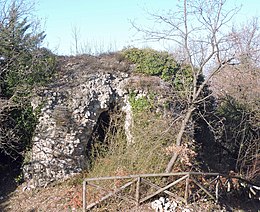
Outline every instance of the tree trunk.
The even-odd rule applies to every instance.
[[[177,136],[176,142],[176,146],[181,146],[182,137],[183,137],[185,130],[186,127],[191,117],[192,113],[195,109],[192,105],[191,107],[189,107],[183,120],[182,123],[180,130]],[[176,161],[178,157],[178,153],[176,152],[174,152],[168,164],[167,163],[167,167],[165,171],[166,173],[170,173],[171,172]]]

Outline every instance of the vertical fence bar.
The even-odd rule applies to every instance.
[[[188,204],[189,190],[189,181],[190,175],[189,173],[187,178],[186,178],[185,193],[184,200],[185,198],[185,204],[187,205]]]
[[[139,176],[137,177],[136,188],[136,206],[139,206],[140,200],[140,187],[141,177]]]
[[[216,203],[218,203],[219,195],[219,184],[220,178],[218,175],[216,186],[215,196],[216,198]]]
[[[82,193],[83,197],[82,199],[83,201],[83,212],[86,212],[86,183],[87,185],[86,180],[83,180],[83,195]]]

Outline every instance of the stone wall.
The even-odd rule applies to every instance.
[[[117,61],[115,55],[111,57],[104,56],[99,58],[90,56],[70,57],[60,58],[59,71],[54,82],[47,87],[36,91],[37,95],[32,99],[32,105],[34,109],[41,107],[39,119],[35,132],[32,149],[27,152],[23,167],[25,179],[34,186],[44,186],[53,181],[66,179],[72,175],[80,172],[88,167],[89,161],[87,157],[90,144],[99,119],[108,111],[114,108],[118,108],[126,114],[123,117],[125,131],[127,142],[130,144],[134,142],[134,138],[131,132],[133,121],[133,116],[131,106],[128,100],[129,91],[137,93],[137,97],[149,94],[149,92],[156,93],[156,99],[158,107],[158,113],[167,115],[170,111],[165,111],[164,103],[168,98],[170,86],[158,77],[152,76],[131,75],[133,66],[122,61]]]
[[[86,57],[79,60],[63,59],[61,66],[61,71],[55,82],[41,92],[33,99],[32,105],[35,109],[38,105],[42,107],[38,123],[33,140],[33,146],[31,150],[27,152],[24,168],[24,175],[26,180],[31,181],[37,186],[43,186],[53,181],[61,179],[66,179],[67,177],[80,172],[87,167],[86,148],[94,128],[101,113],[108,110],[115,105],[125,106],[125,95],[124,86],[128,77],[127,73],[114,70],[113,67],[117,69],[124,69],[120,66],[126,66],[114,60],[112,65],[116,64],[117,67],[111,66],[112,64],[99,58],[92,58]]]

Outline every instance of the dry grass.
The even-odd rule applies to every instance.
[[[111,118],[110,129],[108,130],[105,142],[109,144],[108,150],[105,156],[96,158],[93,167],[89,172],[85,173],[85,177],[121,176],[150,173],[160,173],[164,171],[170,157],[168,150],[172,147],[180,123],[169,117],[166,118],[161,115],[154,112],[146,111],[134,114],[134,123],[131,130],[133,137],[132,143],[127,143],[123,125],[117,117],[121,117],[121,114],[114,114]],[[96,209],[98,211],[114,211],[110,208],[117,208],[117,211],[126,211],[135,206],[132,204],[126,204],[126,201],[113,200],[103,203],[101,207]],[[127,182],[127,180],[111,180],[107,181],[101,181],[97,182],[97,185],[102,187],[109,191],[111,191],[121,186]],[[88,202],[94,202],[106,193],[90,186],[88,187]],[[182,153],[184,160],[179,169],[185,170],[189,170],[190,161],[187,157],[191,156],[187,153],[187,148],[183,148]],[[120,195],[127,196],[134,196],[135,190],[135,186],[132,186]],[[158,185],[165,186],[166,182],[162,182],[162,179],[158,178],[148,179]],[[143,186],[142,191],[143,195],[151,192],[152,191],[150,186]],[[115,127],[117,131],[112,131]]]
[[[132,130],[133,140],[132,144],[127,142],[122,125],[114,126],[117,130],[114,134],[109,132],[105,142],[109,144],[109,149],[105,157],[100,157],[96,159],[94,167],[87,175],[90,177],[95,176],[123,175],[139,173],[154,173],[163,172],[168,161],[168,157],[164,149],[174,141],[175,133],[175,128],[169,126],[170,119],[165,120],[164,118],[152,113],[146,112],[136,116]],[[121,122],[116,124],[122,124]]]
[[[81,211],[80,209],[82,206],[82,185],[68,185],[65,183],[53,186],[48,186],[47,188],[43,188],[27,191],[29,190],[23,191],[24,185],[19,186],[15,191],[9,195],[1,205],[1,211],[13,212],[24,211],[22,212],[45,211],[53,211],[57,212],[72,211]]]

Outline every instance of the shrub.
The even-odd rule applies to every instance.
[[[0,48],[1,56],[3,59],[0,64],[1,72],[0,71],[2,96],[11,97],[21,85],[22,86],[23,93],[25,88],[34,85],[44,83],[48,80],[54,70],[55,64],[55,58],[49,50],[39,47],[45,37],[44,32],[38,32],[35,29],[34,23],[29,21],[27,17],[21,17],[20,5],[12,3],[6,12],[7,16],[1,20],[0,31]]]
[[[28,146],[34,131],[37,120],[36,113],[32,109],[30,102],[33,90],[49,82],[54,72],[56,65],[56,61],[55,57],[49,50],[40,47],[45,35],[43,31],[37,30],[35,20],[29,21],[30,12],[26,8],[23,1],[6,1],[0,8],[0,95],[0,99],[2,104],[0,104],[0,131],[2,132],[0,138],[0,152],[11,155],[15,158],[20,157]]]
[[[140,112],[150,111],[153,107],[153,99],[149,98],[152,95],[148,96],[144,95],[139,97],[137,95],[135,92],[131,92],[129,95],[129,101],[131,105],[132,110],[134,114]]]
[[[123,51],[123,56],[131,62],[136,63],[136,67],[135,71],[139,73],[143,73],[149,75],[155,76],[159,76],[163,79],[167,81],[172,80],[172,78],[180,68],[180,67],[176,62],[173,57],[166,52],[160,52],[150,49],[141,49],[134,48],[130,49],[127,49]]]
[[[241,174],[248,178],[255,179],[259,176],[260,169],[259,164],[260,147],[259,140],[260,133],[259,128],[259,123],[260,115],[257,109],[256,111],[251,109],[250,105],[240,103],[230,96],[221,101],[221,102],[217,109],[216,114],[223,123],[222,128],[219,127],[218,130],[219,142],[230,152],[232,157],[235,162],[235,169]]]
[[[123,50],[122,55],[129,61],[135,64],[135,72],[153,76],[158,76],[165,81],[171,82],[176,90],[181,91],[189,90],[191,84],[193,80],[193,77],[191,67],[187,65],[182,66],[176,62],[172,55],[164,51],[162,52],[147,48],[147,49],[130,48],[130,49]]]
[[[166,149],[172,142],[172,140],[175,136],[175,132],[176,128],[174,127],[169,128],[169,119],[165,120],[165,119],[151,112],[146,111],[142,113],[136,113],[133,127],[131,131],[133,138],[132,143],[126,143],[128,142],[125,135],[124,124],[121,118],[119,122],[114,120],[123,115],[115,114],[111,117],[110,126],[106,134],[106,140],[102,142],[109,145],[106,149],[106,154],[99,154],[100,156],[96,160],[92,170],[87,174],[90,176],[122,175],[140,173],[155,173],[162,172],[165,168],[169,157],[167,154]],[[101,147],[101,152],[104,150]]]

